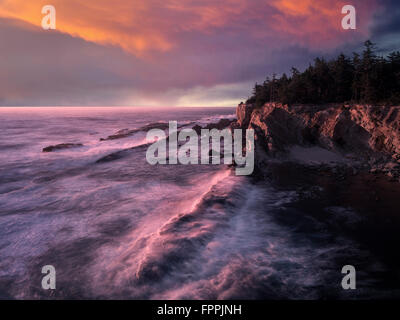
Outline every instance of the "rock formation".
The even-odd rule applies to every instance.
[[[294,145],[307,146],[318,146],[338,153],[346,157],[358,160],[369,166],[369,170],[386,171],[393,175],[398,175],[400,160],[400,107],[396,106],[336,105],[295,105],[291,106],[274,103],[268,103],[260,108],[256,108],[252,105],[240,104],[237,108],[237,126],[243,129],[251,128],[255,130],[256,148],[256,158],[262,158],[263,154],[272,157],[284,156]]]
[[[58,150],[74,148],[83,146],[82,144],[78,143],[63,143],[61,144],[53,145],[43,148],[42,152],[52,152]]]

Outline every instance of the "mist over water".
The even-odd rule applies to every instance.
[[[331,234],[321,222],[287,207],[299,197],[296,192],[277,190],[266,182],[256,182],[247,177],[238,177],[226,165],[148,165],[145,156],[145,132],[139,132],[123,139],[99,141],[119,130],[140,128],[150,123],[178,120],[178,124],[203,124],[234,117],[234,108],[152,109],[118,108],[15,108],[0,110],[2,134],[0,138],[0,298],[105,298],[146,299],[245,299],[319,298],[327,294],[336,297],[346,297],[340,286],[341,275],[336,268],[349,256],[364,260],[369,253],[347,238]],[[50,293],[41,289],[41,267],[49,264],[55,266],[57,273],[57,289]],[[95,162],[110,153],[137,146],[119,160],[102,163]],[[43,153],[42,148],[61,143],[83,143],[82,147]],[[369,269],[379,271],[381,266],[375,262]],[[330,208],[340,213],[342,208]]]

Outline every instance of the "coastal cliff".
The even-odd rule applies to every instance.
[[[251,104],[241,104],[237,108],[237,126],[243,129],[254,129],[256,145],[256,164],[262,167],[263,159],[267,158],[286,157],[294,146],[300,146],[305,148],[317,146],[341,156],[346,159],[352,159],[360,166],[373,172],[383,171],[393,178],[399,179],[400,155],[400,107],[396,106],[384,107],[361,105],[296,105],[290,106],[277,103],[268,103],[261,107],[256,108]]]

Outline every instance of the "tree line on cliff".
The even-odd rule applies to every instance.
[[[303,104],[314,103],[354,103],[377,104],[400,104],[400,51],[393,52],[384,57],[377,56],[375,45],[369,40],[364,43],[364,49],[362,53],[353,53],[352,59],[342,54],[335,59],[327,61],[323,58],[316,58],[303,73],[293,67],[289,77],[284,73],[280,78],[274,74],[266,79],[263,84],[255,84],[252,95],[246,102],[261,106],[268,102],[280,102],[286,104],[299,103]]]

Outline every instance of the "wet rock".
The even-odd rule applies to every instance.
[[[229,119],[222,119],[216,123],[211,123],[205,126],[204,129],[208,129],[210,130],[215,129],[222,130],[228,128],[232,122],[236,121],[235,120]]]
[[[106,138],[100,138],[100,141],[113,140],[123,138],[131,135],[139,131],[137,130],[122,129],[118,131],[115,134],[111,135]]]
[[[123,151],[119,151],[105,156],[97,160],[96,163],[104,163],[113,161],[118,160],[122,158],[123,158],[125,152]]]
[[[341,105],[297,105],[291,106],[274,103],[268,103],[258,109],[242,104],[237,107],[238,124],[243,128],[252,127],[260,128],[264,135],[272,137],[276,147],[282,149],[286,145],[315,143],[328,149],[351,152],[356,158],[363,157],[371,159],[375,158],[382,162],[388,162],[388,158],[397,159],[400,155],[400,114],[398,106],[388,107],[378,107],[359,105],[349,106],[343,109]],[[384,120],[390,118],[390,122]]]
[[[201,134],[201,130],[202,128],[201,126],[196,124],[196,125],[191,128],[199,135]]]
[[[83,144],[77,143],[79,144],[69,143],[64,143],[60,144],[48,146],[42,149],[42,152],[51,152],[59,150],[66,149],[75,148],[83,146]]]
[[[400,159],[400,106],[382,106],[350,105],[346,106],[330,104],[326,105],[296,105],[290,106],[277,103],[268,103],[258,109],[251,105],[240,104],[237,108],[237,123],[243,129],[251,128],[255,130],[256,156],[256,166],[264,153],[268,156],[275,158],[286,157],[290,149],[296,145],[307,147],[316,145],[325,149],[344,155],[351,155],[350,161],[361,163],[359,167],[363,170],[373,170],[370,172],[391,172],[400,170],[396,159]]]
[[[400,168],[400,164],[395,162],[390,162],[388,163],[384,166],[384,170],[388,171],[396,169],[399,169]]]
[[[215,129],[222,130],[227,128],[230,127],[231,124],[235,122],[235,120],[233,119],[222,119],[215,123],[210,123],[203,127],[199,126],[201,125],[196,125],[191,128],[196,131],[197,135],[201,133],[201,129],[206,129],[210,130]]]
[[[138,132],[142,131],[146,132],[153,129],[159,129],[164,130],[168,129],[169,125],[168,123],[161,122],[159,123],[153,123],[149,124],[137,129],[122,129],[111,135],[106,138],[100,138],[100,141],[114,140],[128,137]]]
[[[236,108],[237,121],[240,127],[245,128],[247,128],[249,124],[253,110],[255,109],[255,106],[251,104],[244,104],[242,103],[238,105],[237,110]]]
[[[97,164],[110,162],[118,160],[123,158],[129,155],[132,151],[142,149],[144,150],[148,148],[151,143],[146,143],[148,144],[145,144],[129,148],[124,149],[114,152],[102,157],[95,162]]]

